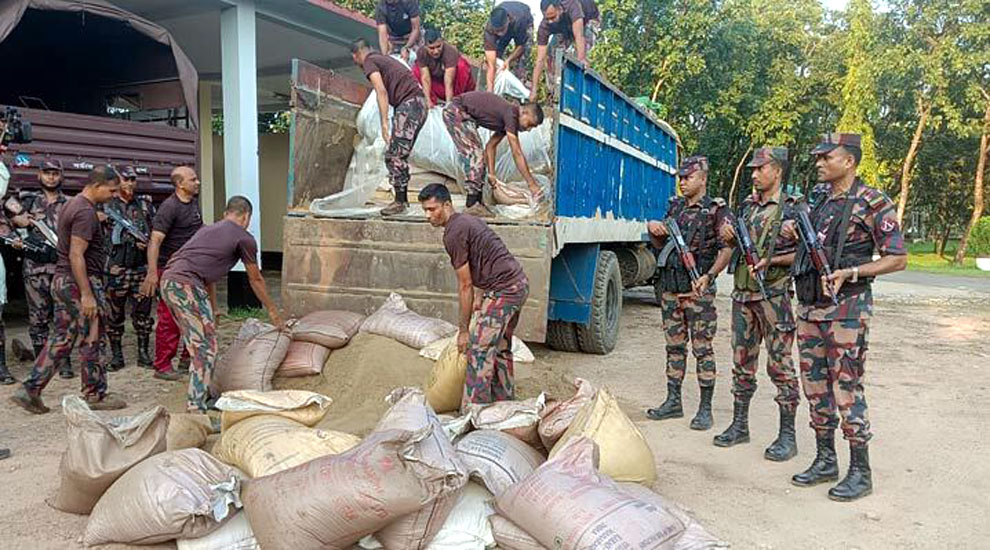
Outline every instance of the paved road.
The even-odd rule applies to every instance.
[[[970,291],[990,294],[990,277],[972,277],[948,275],[911,271],[905,271],[881,277],[880,284],[890,283],[895,284],[958,290],[959,291]]]

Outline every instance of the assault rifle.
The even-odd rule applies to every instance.
[[[770,296],[765,285],[765,274],[763,270],[757,270],[756,267],[760,260],[756,247],[753,241],[749,230],[749,226],[741,212],[740,215],[735,216],[733,222],[737,244],[746,264],[751,270],[758,284],[760,290],[764,297],[769,300]]]
[[[147,245],[149,241],[148,236],[143,233],[132,221],[126,218],[118,211],[112,208],[107,208],[105,211],[106,215],[114,221],[115,225],[112,236],[112,244],[116,245],[121,243],[121,232],[125,231],[131,235],[138,242],[142,244]]]
[[[830,277],[833,272],[825,253],[823,244],[818,238],[817,232],[812,224],[807,211],[803,208],[797,208],[797,226],[800,237],[806,250],[810,257],[815,268],[821,276]],[[838,305],[838,299],[834,291],[833,287],[830,282],[826,290],[830,296],[834,305]]]
[[[694,256],[689,249],[686,243],[682,233],[676,220],[671,217],[663,221],[663,222],[684,266],[688,271],[692,284],[700,280],[700,276]]]
[[[18,237],[13,237],[9,235],[0,235],[0,240],[13,248],[32,253],[41,253],[45,252],[45,247],[36,245]]]

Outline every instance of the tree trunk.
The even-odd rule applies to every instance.
[[[945,253],[945,249],[951,230],[951,226],[947,223],[944,228],[936,243],[936,253],[940,258],[944,258]]]
[[[903,222],[909,195],[913,164],[920,146],[921,140],[932,106],[932,101],[924,102],[919,100],[919,108],[920,114],[914,134],[902,166],[902,171],[900,185],[900,194],[898,199],[897,216],[898,223],[903,227]]]
[[[984,121],[984,127],[981,137],[978,161],[974,185],[973,206],[972,216],[958,247],[954,261],[955,265],[961,265],[964,259],[969,238],[974,227],[982,215],[983,211],[984,197],[983,188],[988,152],[990,145],[990,95],[988,95]]]
[[[741,171],[753,148],[753,143],[751,142],[735,169],[734,175],[727,201],[730,206],[734,206],[737,186]]]

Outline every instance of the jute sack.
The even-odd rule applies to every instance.
[[[538,430],[540,438],[546,449],[551,450],[556,443],[568,428],[580,409],[593,398],[596,390],[589,382],[577,377],[574,382],[576,393],[568,399],[550,404],[543,410]]]
[[[185,449],[161,453],[146,460],[129,470],[110,487],[93,510],[82,541],[88,546],[107,543],[152,544],[178,538],[198,538],[208,534],[217,528],[240,507],[239,493],[241,473],[199,449]]]
[[[546,550],[546,548],[535,539],[519,527],[507,519],[497,514],[489,516],[494,539],[498,546],[499,550]]]
[[[394,339],[418,350],[432,342],[451,335],[457,332],[457,327],[444,320],[422,316],[410,310],[400,295],[392,293],[380,309],[363,321],[360,331],[386,336]]]
[[[458,351],[455,337],[449,343],[437,359],[424,385],[426,397],[431,407],[438,413],[444,413],[458,410],[461,404],[466,376],[466,369],[467,363],[466,356]]]
[[[545,451],[539,436],[538,429],[541,413],[545,406],[545,395],[541,393],[538,397],[520,401],[501,401],[486,405],[476,404],[471,404],[468,409],[471,415],[473,427],[480,430],[495,430],[504,432],[523,441],[543,453]]]
[[[305,342],[317,344],[330,349],[338,349],[345,346],[358,331],[365,318],[362,314],[345,311],[328,310],[313,312],[299,319],[292,331],[292,341],[297,342]]]
[[[437,473],[434,481],[439,488],[436,497],[415,512],[404,516],[376,533],[375,537],[387,550],[424,549],[442,527],[456,500],[456,495],[467,482],[468,475],[439,419],[427,403],[423,391],[415,388],[400,388],[393,391],[386,400],[392,405],[379,422],[375,431],[395,429],[417,432],[428,431],[429,435],[414,445],[414,454]]]
[[[214,531],[203,537],[192,539],[177,539],[177,550],[261,550],[259,546],[244,512],[240,511]]]
[[[274,415],[290,419],[308,426],[314,426],[325,417],[333,400],[325,395],[303,390],[278,390],[265,392],[247,390],[228,392],[222,395],[215,405],[221,412],[221,431],[226,430],[239,421],[258,415]]]
[[[493,512],[492,495],[485,487],[469,481],[458,494],[454,506],[440,529],[427,547],[428,550],[482,550],[493,547],[495,543],[488,517]]]
[[[487,489],[495,495],[499,495],[505,490],[529,475],[546,460],[544,456],[527,444],[508,434],[493,430],[480,430],[469,433],[459,440],[456,445],[457,453],[472,478],[481,481]]]
[[[432,434],[432,428],[423,431],[391,430],[373,432],[356,447],[343,454],[322,457],[279,473],[247,481],[242,493],[245,509],[259,544],[266,550],[348,549],[362,538],[379,530],[403,516],[416,512],[434,500],[444,487],[444,473],[421,461],[415,446]]]
[[[618,484],[619,489],[630,496],[638,500],[663,509],[679,519],[686,527],[683,533],[674,543],[671,550],[706,550],[729,547],[727,543],[711,535],[708,531],[676,504],[668,500],[649,488],[637,483],[624,482]]]
[[[320,375],[324,365],[331,352],[329,348],[314,343],[298,341],[292,341],[288,348],[286,355],[276,373],[278,377],[287,378]]]
[[[418,355],[436,361],[452,341],[456,341],[456,335],[435,341],[423,347]],[[513,336],[512,343],[512,347],[513,359],[515,363],[531,363],[535,362],[535,357],[532,352],[524,342],[516,336]]]
[[[169,425],[169,415],[163,407],[158,406],[133,416],[110,418],[102,417],[91,411],[83,399],[74,395],[63,397],[62,405],[67,425],[67,444],[61,460],[60,469],[61,484],[52,506],[62,511],[79,514],[88,514],[108,488],[122,475],[132,467],[148,457],[166,451],[166,436]]]
[[[686,527],[682,520],[664,509],[633,497],[622,491],[612,480],[597,470],[597,445],[588,437],[578,437],[567,440],[557,454],[520,483],[514,485],[496,498],[497,512],[514,523],[546,547],[564,550],[612,547],[651,550],[671,549]]]
[[[218,395],[228,391],[247,390],[268,391],[272,389],[271,380],[284,359],[291,341],[289,328],[281,331],[274,327],[260,322],[256,319],[250,319],[244,323],[235,341],[218,363],[213,376],[213,387]]]
[[[167,450],[171,451],[189,448],[202,448],[210,434],[215,432],[210,417],[204,414],[190,413],[174,413],[170,415],[167,436]]]
[[[272,415],[259,415],[240,421],[224,431],[211,453],[223,462],[236,466],[249,476],[255,478],[273,474],[324,456],[342,453],[358,445],[362,439],[354,435],[338,432],[319,430],[289,419]]]
[[[569,439],[580,437],[588,437],[598,445],[600,460],[600,471],[614,480],[650,484],[656,480],[656,466],[653,454],[645,438],[639,430],[621,410],[615,399],[607,390],[602,389],[597,391],[594,398],[582,407],[568,429],[550,452],[551,459],[566,445]]]

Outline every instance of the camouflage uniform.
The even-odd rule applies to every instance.
[[[205,412],[210,394],[210,387],[218,349],[215,319],[214,314],[207,290],[199,286],[164,279],[161,284],[161,298],[168,307],[180,329],[183,347],[191,352],[190,379],[187,397],[188,410]]]
[[[481,303],[471,327],[467,352],[467,371],[461,408],[465,410],[470,403],[486,404],[498,401],[513,400],[515,395],[513,378],[514,368],[511,342],[520,314],[529,294],[529,281],[524,279],[502,290],[484,292]]]
[[[391,141],[385,153],[385,160],[391,182],[396,192],[397,201],[400,195],[405,198],[410,179],[409,166],[409,158],[416,140],[427,118],[428,108],[425,98],[421,95],[417,95],[394,108],[394,112],[391,126]],[[406,199],[398,202],[408,202]]]
[[[485,165],[484,148],[476,123],[461,107],[458,103],[448,102],[443,110],[443,119],[445,124],[458,152],[465,175],[465,185],[469,195],[481,195],[487,171]]]
[[[110,309],[107,333],[111,341],[120,340],[124,334],[125,310],[129,299],[131,304],[131,318],[134,330],[139,337],[149,338],[155,322],[151,316],[153,299],[141,297],[139,292],[140,286],[147,274],[146,252],[136,245],[136,239],[109,217],[106,222],[108,226],[107,233],[112,235],[108,251],[107,284],[107,292]],[[154,208],[150,196],[140,194],[127,204],[119,196],[104,205],[103,210],[112,209],[121,213],[146,235],[151,235],[151,223],[154,216]]]
[[[26,298],[28,304],[29,334],[37,357],[47,339],[52,322],[54,309],[53,301],[52,284],[55,271],[56,259],[55,248],[49,248],[42,256],[25,254],[23,265]],[[17,198],[30,218],[44,221],[54,232],[58,225],[58,216],[68,199],[59,189],[55,201],[49,204],[43,192],[37,191],[22,191]],[[27,230],[29,240],[39,244],[45,242],[41,232],[31,225]],[[68,365],[68,356],[66,356],[64,365]]]

